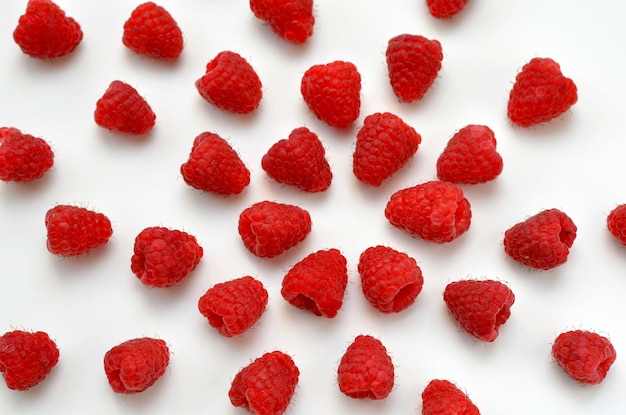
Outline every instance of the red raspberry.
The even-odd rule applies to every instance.
[[[386,398],[391,392],[395,383],[394,365],[386,349],[380,340],[368,335],[358,335],[347,349],[341,359],[338,368],[338,382],[340,391],[351,398],[362,399],[367,398],[378,400]]]
[[[180,170],[184,180],[189,185],[198,189],[223,195],[240,194],[250,183],[250,172],[237,153],[226,140],[214,133],[204,132],[195,138],[188,160],[182,164]]]
[[[526,127],[541,123],[547,122],[561,115],[570,109],[577,101],[577,88],[574,82],[562,74],[559,64],[550,58],[533,58],[530,62],[523,66],[521,71],[517,75],[514,85],[510,93],[508,105],[508,116],[511,121],[519,126]]]
[[[293,130],[287,139],[283,139],[274,144],[262,158],[262,167],[268,176],[280,183],[291,185],[308,192],[323,192],[331,185],[332,173],[329,165],[325,157],[325,149],[317,135],[305,127],[301,127]]]
[[[436,18],[441,19],[448,19],[453,17],[459,13],[465,6],[468,0],[426,0],[426,4],[431,15]]]
[[[135,88],[121,81],[116,80],[111,83],[101,98],[97,101],[94,116],[96,124],[103,128],[107,129],[114,132],[141,135],[148,133],[154,127],[156,116],[145,99],[141,97]]]
[[[361,253],[358,265],[358,271],[361,277],[362,289],[365,297],[375,308],[384,313],[393,313],[402,311],[414,303],[423,286],[423,278],[421,270],[414,259],[403,253],[389,247],[381,246],[375,246],[367,249]]]
[[[169,363],[170,353],[166,342],[160,339],[145,337],[126,341],[110,349],[104,356],[104,370],[111,388],[117,393],[130,394],[142,392],[154,384],[165,372]]]
[[[50,0],[29,0],[24,14],[19,19],[18,24],[13,33],[13,38],[24,53],[34,58],[47,59],[61,57],[73,52],[83,38],[83,33],[79,24],[72,18],[66,15],[60,7]]]
[[[504,235],[504,250],[513,259],[523,264],[537,269],[546,270],[556,267],[566,262],[571,247],[576,237],[577,227],[565,213],[557,209],[549,209],[532,216],[508,229]]]
[[[226,337],[233,337],[244,333],[258,321],[265,310],[268,302],[268,294],[262,283],[249,275],[236,279],[216,284],[212,287],[199,299],[198,307],[201,314],[206,317],[210,325],[217,329],[219,333]]]
[[[335,317],[342,305],[348,280],[347,269],[347,259],[336,249],[328,249],[315,252],[307,256],[290,269],[285,276],[282,282],[281,294],[286,301],[298,308],[311,311],[315,315],[330,318]]]
[[[593,332],[581,330],[574,330],[561,333],[557,337],[552,346],[552,355],[557,362],[570,377],[583,384],[598,384],[602,382],[606,376],[611,366],[616,361],[616,352],[609,339]]]
[[[268,23],[274,32],[283,39],[296,44],[304,43],[313,33],[313,28],[315,23],[315,19],[313,13],[313,0],[250,0],[250,8],[256,17]]]
[[[2,127],[0,130],[0,180],[5,181],[27,182],[41,178],[54,165],[54,153],[46,141],[28,134],[24,134],[16,128]]]
[[[399,117],[393,114],[385,112],[371,114],[364,119],[364,123],[357,133],[356,147],[353,156],[353,171],[357,179],[374,186],[380,186],[383,181],[402,168],[415,154],[421,141],[421,136],[410,126]]]
[[[198,243],[194,236],[182,231],[159,227],[148,227],[141,231],[134,240],[134,253],[131,259],[131,270],[144,285],[156,287],[170,287],[181,283],[197,266],[203,255],[203,249]]]
[[[206,65],[206,73],[195,82],[195,86],[202,97],[215,106],[226,111],[242,114],[252,113],[259,105],[262,98],[262,84],[254,68],[239,54],[229,51],[221,51]]]
[[[385,210],[385,215],[391,224],[427,241],[438,243],[447,243],[457,238],[469,229],[472,215],[469,201],[465,198],[461,189],[452,183],[439,181],[431,181],[397,191],[390,197]]]
[[[47,249],[53,254],[61,256],[79,256],[97,247],[107,244],[113,232],[110,220],[103,214],[77,206],[67,205],[57,205],[46,212],[45,219],[45,225],[47,229]]]
[[[308,107],[316,117],[331,126],[339,128],[345,128],[349,126],[359,117],[360,109],[361,77],[355,65],[349,62],[338,61],[325,64],[313,65],[304,73],[301,83],[301,94]]]
[[[434,379],[426,386],[422,393],[422,415],[480,415],[479,410],[463,391],[449,381],[445,380]]]
[[[171,60],[175,60],[182,53],[183,47],[183,38],[182,33],[177,23],[166,9],[151,2],[146,2],[138,6],[132,11],[131,15],[124,25],[122,41],[124,45],[138,54],[160,59]]]
[[[299,378],[299,370],[290,356],[280,351],[274,351],[265,354],[258,358],[238,372],[232,382],[228,395],[233,406],[244,408],[257,415],[279,415],[285,412],[294,394]]]
[[[59,351],[54,341],[44,332],[27,332],[19,330],[15,330],[6,333],[0,337],[0,368],[7,386],[11,390],[25,391],[43,381],[57,363],[59,358]]]
[[[254,204],[243,211],[240,215],[238,225],[238,231],[246,248],[254,255],[264,258],[272,258],[297,245],[304,240],[311,230],[312,223],[309,212],[297,206],[269,201],[263,201]]]
[[[609,231],[622,245],[626,245],[626,204],[621,204],[623,205],[619,205],[612,210],[607,217],[607,226]]]
[[[386,59],[389,78],[393,92],[402,102],[410,102],[421,99],[435,81],[441,68],[441,63],[443,59],[442,47],[439,41],[428,39],[420,35],[402,34],[389,39],[386,51]]]

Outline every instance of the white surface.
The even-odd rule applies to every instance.
[[[288,414],[420,414],[422,389],[434,377],[455,381],[485,414],[567,413],[575,414],[626,412],[625,328],[626,252],[605,229],[606,216],[615,205],[626,202],[623,121],[626,62],[621,51],[626,40],[625,1],[588,2],[565,0],[472,0],[457,18],[448,22],[432,19],[421,0],[370,1],[354,0],[317,0],[315,33],[305,46],[294,46],[279,38],[250,12],[247,1],[160,0],[178,22],[185,36],[185,49],[178,63],[170,65],[136,56],[121,44],[122,24],[139,1],[59,0],[58,4],[81,24],[85,38],[72,56],[52,64],[24,56],[11,37],[27,0],[0,2],[0,126],[12,126],[50,141],[56,154],[55,167],[37,184],[0,183],[0,332],[17,328],[46,331],[57,341],[61,361],[44,382],[25,393],[10,391],[0,383],[0,414],[246,414],[245,410],[232,407],[226,395],[233,377],[242,367],[265,352],[278,349],[292,355],[302,374]],[[435,178],[435,162],[451,134],[468,123],[486,124],[494,130],[505,169],[496,182],[463,188],[474,209],[470,231],[449,245],[428,244],[392,227],[382,214],[389,195],[398,189]],[[422,143],[411,164],[377,189],[356,181],[350,166],[356,131],[365,116],[375,111],[395,112],[422,134]],[[507,94],[520,67],[535,56],[554,58],[579,87],[579,101],[568,114],[548,124],[528,129],[515,128],[506,118]],[[185,230],[197,236],[206,253],[200,265],[182,286],[170,289],[146,289],[130,271],[133,239],[140,230],[156,224]],[[324,319],[292,307],[279,296],[282,276],[294,263],[315,250],[338,247],[348,260],[350,281],[343,306],[335,320]],[[363,299],[356,267],[361,251],[375,244],[386,244],[414,256],[422,269],[426,283],[414,306],[399,314],[382,316]],[[446,309],[441,296],[447,282],[468,277],[506,280],[516,295],[511,317],[494,343],[484,345],[458,329]],[[542,209],[556,207],[565,211],[579,228],[568,262],[551,272],[530,271],[505,256],[501,240],[505,229]],[[351,130],[338,131],[317,120],[304,105],[299,92],[300,77],[309,66],[337,59],[353,61],[363,80],[361,115]],[[324,143],[335,178],[329,191],[310,195],[272,182],[260,167],[261,157],[272,144],[302,124],[317,132]],[[250,204],[265,199],[298,204],[311,212],[314,228],[304,243],[273,260],[258,259],[245,250],[236,231],[238,214]],[[251,184],[241,196],[224,198],[197,191],[184,184],[178,168],[186,159],[195,135],[212,130],[230,141],[252,172]],[[193,84],[213,56],[226,48],[242,54],[257,69],[265,90],[259,111],[245,118],[215,109],[200,97]],[[388,39],[404,32],[439,39],[444,51],[443,67],[435,84],[420,102],[405,105],[394,98],[387,80],[384,52]],[[269,307],[255,328],[240,338],[222,338],[197,311],[197,300],[212,284],[245,275],[256,276],[270,293]],[[144,393],[128,397],[112,393],[101,366],[105,351],[122,341],[140,336],[157,336],[168,341],[173,357],[164,377]],[[336,366],[346,347],[357,334],[373,334],[385,344],[396,366],[396,387],[385,401],[354,400],[341,394],[336,383]],[[46,251],[44,213],[57,203],[76,203],[105,213],[113,222],[114,233],[109,245],[79,259],[59,259]],[[619,355],[603,384],[583,388],[565,375],[550,356],[550,345],[559,332],[575,328],[592,329],[610,337]],[[94,104],[114,78],[130,83],[146,98],[157,115],[157,125],[147,140],[134,142],[97,127],[93,120]]]

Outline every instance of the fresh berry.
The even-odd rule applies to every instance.
[[[285,276],[282,282],[281,294],[286,301],[298,308],[311,311],[315,315],[330,318],[335,317],[342,305],[346,287],[348,282],[347,261],[338,249],[330,249],[315,252],[307,256],[292,267]]]
[[[340,391],[349,397],[359,399],[369,398],[375,400],[385,399],[391,392],[395,383],[394,366],[390,356],[381,341],[369,335],[358,335],[347,349],[341,359],[338,368],[338,383]]]
[[[461,328],[471,335],[486,342],[493,342],[498,335],[500,327],[507,321],[511,313],[510,309],[515,301],[515,296],[509,287],[500,281],[492,280],[460,280],[448,284],[444,291],[443,298],[450,312]]]
[[[508,117],[514,123],[522,127],[528,127],[533,125],[550,121],[568,111],[577,101],[577,88],[574,82],[562,74],[559,64],[550,58],[534,58],[524,65],[516,77],[514,85],[510,93],[508,104]]]
[[[25,391],[43,381],[57,363],[59,358],[59,351],[54,341],[44,332],[30,332],[15,330],[0,336],[0,371],[3,375],[7,387],[12,390]]]
[[[0,130],[0,180],[5,181],[27,182],[41,178],[54,165],[54,154],[51,148],[45,140],[26,134],[15,128],[3,127]]]
[[[47,59],[61,57],[73,52],[83,38],[83,33],[79,24],[72,18],[66,15],[64,11],[56,4],[49,0],[29,0],[24,15],[20,16],[18,24],[13,33],[13,38],[24,53],[34,58]]]
[[[156,287],[170,287],[180,284],[197,266],[203,255],[203,249],[198,243],[194,236],[179,230],[173,230],[163,227],[147,227],[136,236],[134,244],[134,253],[131,259],[131,270],[144,285]]]
[[[46,211],[45,224],[47,231],[47,249],[53,254],[61,256],[79,256],[97,247],[107,244],[113,232],[110,220],[104,214],[80,207],[71,205],[58,205]]]
[[[351,125],[359,116],[361,103],[361,77],[355,65],[351,62],[335,61],[330,63],[314,65],[305,72],[301,81],[301,94],[306,104],[316,117],[331,126],[339,128],[345,128]]]
[[[389,39],[386,51],[386,59],[389,78],[393,92],[402,102],[411,102],[421,99],[433,84],[440,70],[443,57],[442,47],[439,41],[429,39],[419,35],[402,34]]]
[[[268,294],[262,283],[250,276],[245,276],[237,279],[215,284],[199,299],[198,306],[200,312],[219,333],[226,337],[233,337],[244,333],[258,321],[265,310],[268,302]]]
[[[380,186],[384,180],[388,178],[403,167],[415,154],[421,141],[421,137],[415,130],[396,115],[387,112],[372,114],[366,117],[362,126],[357,133],[356,147],[353,156],[353,171],[357,179],[374,186]]]
[[[626,204],[621,204],[616,207],[611,211],[607,217],[607,226],[609,231],[622,245],[626,245]]]
[[[182,53],[183,47],[183,38],[182,33],[177,23],[166,9],[152,2],[147,2],[139,5],[132,11],[131,15],[124,25],[122,41],[124,45],[138,54],[160,59],[171,60],[175,60]]]
[[[317,135],[305,127],[300,127],[293,130],[287,139],[282,139],[273,145],[262,158],[262,167],[268,176],[280,183],[291,185],[308,192],[323,192],[331,185],[332,173],[325,155],[325,149]]]
[[[121,81],[115,80],[109,86],[101,98],[97,101],[94,116],[96,124],[103,128],[107,129],[114,132],[136,135],[142,135],[147,133],[154,127],[156,116],[147,102],[132,86]]]
[[[459,13],[465,6],[468,0],[426,0],[426,4],[431,15],[436,18],[441,19],[448,19],[453,17]]]
[[[461,189],[452,183],[440,181],[430,181],[415,186],[399,190],[390,197],[385,209],[385,215],[391,224],[427,241],[438,243],[447,243],[457,238],[468,230],[470,226],[472,213],[469,201],[465,198]]]
[[[547,209],[515,225],[507,230],[504,235],[504,251],[514,260],[531,267],[542,270],[547,270],[559,266],[567,261],[569,250],[573,244],[576,237],[577,227],[565,213],[557,209]]]
[[[257,109],[262,98],[262,84],[254,68],[240,55],[231,51],[221,51],[207,64],[205,74],[194,83],[201,96],[216,107],[226,111],[242,114],[248,114]]]
[[[402,311],[414,303],[423,286],[423,276],[420,268],[415,260],[406,254],[385,246],[375,246],[367,249],[361,253],[358,265],[358,271],[361,277],[362,290],[365,297],[375,308],[384,313],[394,313]]]
[[[238,225],[238,231],[246,248],[254,255],[263,258],[272,258],[297,245],[304,240],[311,230],[312,224],[310,214],[306,210],[294,205],[268,201],[261,201],[243,210],[240,215]]]
[[[552,355],[557,362],[570,377],[583,384],[598,384],[602,382],[606,376],[610,368],[616,359],[616,352],[612,344],[609,339],[596,333],[583,330],[573,330],[559,334],[552,345]]]
[[[268,23],[273,31],[282,38],[290,42],[297,44],[304,43],[312,35],[315,22],[313,11],[313,0],[250,0],[250,8],[256,17]]]
[[[195,138],[188,160],[182,164],[180,170],[184,180],[189,185],[198,189],[223,195],[240,194],[250,183],[250,172],[237,153],[226,140],[214,133],[208,132],[203,132]]]
[[[244,408],[256,415],[279,415],[285,412],[294,394],[301,373],[290,356],[278,350],[265,354],[255,360],[236,374],[232,382],[228,395],[233,406]]]
[[[169,364],[170,354],[169,348],[164,340],[147,337],[142,337],[126,341],[110,349],[104,356],[104,370],[111,388],[117,393],[128,394],[143,392],[155,383],[165,372]]]
[[[422,393],[422,415],[481,415],[478,409],[465,393],[452,383],[446,380],[434,379],[426,386]]]
[[[439,157],[436,164],[437,175],[440,180],[460,184],[474,184],[487,182],[496,179],[503,170],[503,161],[496,149],[496,139],[494,133],[489,127],[481,125],[467,125],[454,134]]]

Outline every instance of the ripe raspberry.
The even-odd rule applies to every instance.
[[[316,251],[300,261],[288,271],[282,282],[281,294],[286,301],[298,308],[310,311],[316,315],[331,318],[335,317],[342,305],[348,280],[347,269],[347,259],[336,249]]]
[[[247,114],[253,112],[259,105],[262,98],[262,84],[254,68],[239,54],[229,51],[221,51],[206,65],[206,73],[195,82],[195,86],[202,97],[215,106],[223,110],[241,114]]]
[[[325,149],[317,135],[305,127],[300,127],[293,130],[287,139],[283,139],[274,144],[262,158],[262,167],[268,176],[280,183],[291,185],[308,192],[323,192],[331,185],[332,173],[329,165],[325,157]]]
[[[361,77],[355,65],[349,62],[335,61],[330,63],[311,66],[304,74],[301,83],[301,94],[306,104],[316,117],[331,126],[339,128],[345,128],[349,126],[359,117],[360,109]]]
[[[198,307],[201,314],[206,317],[210,325],[217,329],[219,333],[226,337],[233,337],[244,333],[258,321],[265,310],[268,302],[268,294],[262,283],[249,275],[236,279],[216,284],[212,287],[199,299]]]
[[[393,114],[385,112],[371,114],[364,119],[364,123],[357,133],[356,147],[353,156],[353,171],[357,179],[374,186],[380,186],[382,182],[399,170],[414,156],[421,141],[421,136],[410,126],[399,117]]]
[[[386,51],[386,59],[389,78],[393,92],[402,102],[410,102],[421,99],[435,81],[441,68],[441,63],[443,59],[442,47],[439,41],[428,39],[420,35],[402,34],[389,39]]]
[[[496,139],[494,133],[489,127],[481,125],[468,125],[459,130],[449,141],[437,161],[437,175],[440,180],[461,184],[474,184],[487,182],[496,179],[502,171],[503,167],[502,158],[496,149]]]
[[[83,34],[80,25],[72,18],[66,15],[60,7],[50,0],[29,0],[24,15],[20,16],[18,24],[13,33],[13,38],[24,53],[34,58],[47,59],[61,57],[73,52],[83,38]]]
[[[238,225],[238,231],[246,248],[253,254],[262,258],[272,258],[297,245],[304,240],[311,230],[312,223],[309,212],[297,206],[269,201],[263,201],[254,204],[243,211],[240,215]]]
[[[338,369],[338,382],[340,391],[351,398],[362,399],[367,398],[378,400],[386,398],[392,390],[395,382],[394,365],[386,349],[380,340],[368,335],[358,335],[347,349],[341,359]]]
[[[453,17],[459,13],[465,6],[468,0],[426,0],[426,4],[431,15],[438,19],[448,19]]]
[[[506,253],[515,260],[523,264],[537,269],[546,270],[556,267],[566,262],[571,247],[576,237],[577,227],[565,213],[557,209],[549,209],[532,216],[508,229],[504,235],[504,248]]]
[[[397,191],[390,197],[385,210],[385,215],[391,224],[427,241],[438,243],[444,243],[452,241],[467,231],[470,226],[472,213],[469,201],[465,198],[461,189],[452,183],[439,181],[431,181]]]
[[[40,178],[54,165],[54,153],[46,141],[28,134],[24,134],[16,128],[2,127],[0,130],[0,180],[4,181],[29,182]]]
[[[414,259],[403,253],[389,247],[381,246],[375,246],[367,249],[361,253],[358,265],[358,271],[361,277],[362,289],[365,297],[375,308],[384,313],[393,313],[402,311],[414,303],[423,286],[423,278],[421,270]]]
[[[117,393],[130,394],[142,392],[154,384],[165,372],[169,363],[170,353],[166,342],[160,339],[145,337],[125,341],[107,351],[104,357],[104,370],[111,388]]]
[[[313,28],[315,23],[315,19],[313,13],[313,0],[250,0],[250,8],[256,17],[268,23],[273,31],[279,36],[284,39],[295,44],[300,44],[305,42],[313,33]]]
[[[527,127],[537,124],[547,122],[561,115],[570,109],[577,101],[577,88],[574,82],[562,74],[559,64],[550,58],[533,58],[530,62],[523,66],[521,71],[517,75],[514,85],[510,93],[508,105],[508,117],[514,123],[522,127]]]
[[[237,153],[226,140],[214,133],[204,132],[195,138],[188,160],[182,164],[180,170],[184,180],[189,185],[198,189],[223,195],[239,194],[250,182],[250,172]]]
[[[115,80],[109,86],[101,98],[97,101],[94,116],[96,124],[103,128],[107,129],[114,132],[141,135],[148,133],[154,127],[156,116],[145,99],[141,97],[135,88],[121,81]]]
[[[203,255],[203,249],[198,243],[194,236],[182,231],[159,227],[148,227],[141,231],[134,240],[134,253],[131,258],[131,270],[144,285],[156,287],[170,287],[181,283],[197,266]]]
[[[47,229],[47,249],[53,254],[61,256],[79,256],[97,247],[107,244],[113,232],[110,220],[103,214],[85,208],[69,205],[57,205],[46,212],[45,219],[45,225]]]
[[[266,354],[258,358],[238,372],[232,382],[228,395],[233,406],[244,408],[257,415],[279,415],[285,412],[294,394],[299,378],[299,370],[290,356],[277,350]]]
[[[160,59],[171,60],[175,60],[182,53],[183,47],[183,38],[182,33],[177,23],[166,9],[151,2],[147,2],[139,5],[132,11],[131,15],[124,25],[122,41],[124,45],[138,54]]]
[[[609,231],[622,245],[626,245],[626,204],[621,204],[623,205],[619,205],[612,210],[607,217],[607,226]]]
[[[452,383],[446,380],[433,379],[426,386],[422,393],[422,415],[480,415],[479,410],[463,391],[458,388]]]
[[[59,358],[59,351],[54,341],[44,332],[27,332],[19,330],[15,330],[6,333],[0,337],[0,368],[7,386],[11,390],[25,391],[43,381],[57,363]]]
[[[616,361],[616,352],[609,339],[593,332],[581,330],[574,330],[561,333],[557,337],[552,346],[552,355],[557,362],[570,377],[583,384],[598,384],[602,382],[606,376],[611,366]]]

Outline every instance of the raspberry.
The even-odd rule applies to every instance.
[[[361,103],[360,99],[361,87],[361,77],[355,65],[349,62],[335,61],[330,63],[314,65],[305,72],[301,81],[301,94],[306,104],[316,117],[331,126],[339,128],[345,128],[351,125],[359,116]]]
[[[447,243],[457,238],[469,229],[472,215],[469,201],[465,198],[461,189],[452,183],[439,181],[430,181],[415,186],[399,190],[391,196],[385,209],[385,215],[391,224],[427,241],[438,243]]]
[[[2,127],[0,130],[0,180],[5,181],[27,182],[41,178],[47,171],[51,169],[54,163],[54,153],[46,141],[28,134],[24,134],[16,128]]]
[[[96,109],[94,113],[94,118],[97,125],[114,132],[136,135],[142,135],[147,133],[154,127],[156,116],[147,102],[144,98],[140,96],[136,89],[128,84],[121,81],[115,80],[109,86],[103,95],[96,103]]]
[[[375,308],[384,313],[394,313],[402,311],[414,303],[423,286],[423,278],[421,270],[414,259],[403,253],[389,247],[381,246],[375,246],[367,249],[361,253],[358,265],[358,271],[361,277],[362,289],[365,297]]]
[[[169,363],[170,353],[166,342],[160,339],[145,337],[125,341],[107,351],[104,357],[104,370],[111,388],[117,393],[128,394],[143,392],[155,383],[165,372]]]
[[[201,96],[216,107],[226,111],[242,114],[248,114],[257,109],[262,98],[262,84],[254,68],[239,54],[229,51],[221,51],[206,65],[206,73],[194,83]]]
[[[500,281],[490,280],[462,280],[449,283],[444,290],[443,298],[450,312],[461,328],[471,335],[486,342],[493,342],[498,335],[500,326],[504,324],[510,316],[510,310],[515,300],[515,296],[508,286]]]
[[[514,260],[531,267],[542,270],[547,270],[558,266],[566,262],[571,247],[576,237],[577,227],[565,213],[557,209],[547,209],[515,225],[507,230],[504,235],[504,251]]]
[[[438,19],[448,19],[453,17],[459,13],[465,6],[468,0],[426,0],[426,4],[431,15]]]
[[[385,112],[371,114],[364,119],[364,123],[357,133],[356,147],[353,156],[353,171],[357,179],[374,186],[380,186],[383,181],[402,168],[415,154],[421,141],[421,136],[410,126],[399,117],[393,114]]]
[[[279,415],[285,412],[294,394],[299,378],[299,370],[290,356],[277,350],[261,356],[237,373],[232,382],[228,395],[233,406],[244,408],[257,415]]]
[[[7,387],[12,390],[25,391],[43,381],[57,363],[59,358],[59,351],[54,341],[44,332],[29,332],[17,330],[6,333],[0,337],[0,371],[3,375]]]
[[[422,415],[481,415],[478,409],[474,404],[467,396],[467,395],[451,382],[446,380],[432,379],[422,392]]]
[[[313,0],[250,0],[250,9],[256,17],[268,23],[273,31],[279,36],[284,39],[295,44],[305,43],[307,39],[312,36],[315,19],[313,13]]]
[[[50,59],[64,56],[74,51],[83,38],[83,33],[79,24],[72,18],[66,15],[60,7],[50,0],[29,0],[25,12],[19,19],[18,24],[13,33],[13,39],[24,53],[34,58]]]
[[[489,127],[481,125],[467,125],[458,131],[449,141],[437,161],[437,175],[440,180],[460,184],[474,184],[487,182],[496,179],[502,171],[503,167],[502,158],[496,149],[496,139],[494,133]]]
[[[239,194],[250,182],[250,172],[237,153],[226,140],[214,133],[204,132],[195,138],[188,160],[182,164],[180,170],[184,180],[189,185],[198,189],[223,195]]]
[[[329,165],[325,157],[325,149],[317,135],[305,127],[300,127],[293,130],[287,139],[283,139],[274,144],[262,158],[262,167],[268,176],[280,183],[291,185],[308,192],[323,192],[332,184],[332,173]]]
[[[607,217],[607,226],[609,231],[622,245],[626,245],[626,204],[621,204],[623,205],[619,205],[612,210]]]
[[[340,391],[351,398],[360,399],[368,398],[378,400],[386,398],[391,392],[395,383],[394,365],[386,349],[381,341],[369,335],[358,335],[346,350],[340,361],[338,369],[338,382]]]
[[[574,82],[562,74],[559,64],[550,58],[534,58],[524,65],[516,77],[514,85],[510,93],[508,104],[508,117],[514,123],[522,127],[528,127],[533,125],[550,121],[568,111],[577,101],[577,88]]]
[[[602,382],[606,376],[611,366],[616,361],[616,352],[609,339],[596,333],[582,330],[573,330],[559,334],[552,345],[552,355],[557,362],[570,377],[583,384],[598,384]]]
[[[134,253],[131,258],[131,270],[144,285],[156,287],[170,287],[181,283],[197,266],[203,255],[203,249],[198,243],[194,236],[182,231],[169,229],[164,227],[147,227],[136,236],[134,244]]]
[[[304,240],[311,230],[312,223],[309,212],[297,206],[269,201],[263,201],[254,204],[243,211],[240,215],[238,225],[238,231],[246,248],[254,255],[263,258],[272,258],[297,245]]]
[[[177,23],[166,9],[151,2],[147,2],[139,5],[132,12],[130,17],[124,24],[122,41],[124,45],[138,54],[160,59],[171,60],[175,60],[182,53],[183,47],[183,38],[182,33]]]
[[[390,84],[395,95],[403,102],[410,102],[421,99],[435,81],[441,68],[441,63],[443,59],[442,47],[439,41],[428,39],[420,35],[402,34],[389,39],[386,51],[386,60]]]
[[[281,294],[286,301],[298,308],[311,311],[315,315],[330,318],[335,317],[342,305],[348,280],[347,269],[347,259],[336,249],[316,251],[300,261],[288,271],[282,282]]]
[[[79,256],[97,247],[107,244],[113,232],[110,220],[103,214],[77,206],[67,205],[57,205],[46,212],[45,219],[45,225],[47,229],[47,249],[53,254],[61,256]]]
[[[217,329],[219,333],[226,337],[233,337],[244,333],[258,321],[265,310],[268,302],[268,294],[262,283],[249,275],[236,279],[216,284],[212,287],[199,299],[198,306],[200,313],[207,318],[210,325]]]

